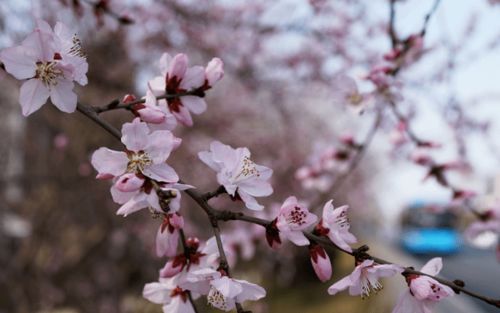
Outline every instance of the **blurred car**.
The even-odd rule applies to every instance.
[[[401,220],[401,235],[400,242],[404,250],[412,254],[439,255],[447,255],[454,254],[460,251],[462,246],[462,241],[460,233],[456,228],[458,220],[457,215],[450,209],[446,207],[434,204],[428,204],[421,202],[416,202],[411,205],[403,212]]]

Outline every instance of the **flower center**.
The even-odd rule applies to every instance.
[[[227,300],[222,293],[212,286],[207,297],[208,303],[212,306],[219,309],[224,311],[228,309],[228,304]]]
[[[294,225],[300,226],[304,225],[306,222],[307,213],[300,208],[301,207],[296,206],[291,210],[286,219],[287,223],[292,224],[296,224]]]
[[[341,228],[345,228],[349,227],[349,219],[348,219],[346,211],[342,211],[339,215],[335,220],[335,223]]]
[[[58,62],[37,62],[36,66],[36,75],[35,77],[39,79],[48,87],[57,85],[57,78],[62,77],[63,77],[63,73],[62,70],[56,67],[57,63]]]
[[[354,93],[348,96],[348,101],[353,105],[358,105],[362,102],[363,98],[361,94],[357,93]]]
[[[246,178],[250,176],[260,176],[260,174],[257,169],[255,163],[251,161],[249,157],[244,157],[240,172],[238,174],[235,178],[235,179],[242,178]]]
[[[152,164],[152,161],[148,155],[148,154],[143,151],[138,152],[130,154],[129,157],[129,161],[127,165],[127,171],[130,172],[136,173],[137,172],[141,172],[143,171],[145,166]]]

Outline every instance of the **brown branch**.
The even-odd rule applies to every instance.
[[[238,220],[263,226],[267,226],[271,221],[255,217],[247,216],[242,213],[237,213],[229,211],[219,211],[212,208],[199,192],[195,190],[188,189],[184,192],[189,195],[206,213],[209,217],[213,227],[221,260],[222,265],[227,264],[227,261],[220,236],[220,230],[218,226],[218,221]],[[406,267],[404,272],[408,273],[427,276],[432,278],[443,284],[448,286],[458,293],[462,292],[472,297],[476,298],[496,307],[500,308],[500,299],[495,299],[484,296],[468,290],[464,288],[462,283],[456,280],[452,281],[447,280],[431,275],[417,271],[410,267]],[[310,232],[304,232],[304,235],[311,240],[318,242],[326,246],[334,247],[340,251],[360,259],[371,259],[380,264],[396,264],[374,256],[367,253],[369,247],[363,246],[350,252],[340,248],[326,238],[317,236]],[[100,118],[96,112],[91,107],[78,103],[78,110],[86,116],[95,122],[119,140],[120,138],[120,132]],[[246,313],[238,303],[237,308],[238,313]]]
[[[106,105],[99,107],[93,107],[93,110],[98,114],[105,112],[119,109],[132,110],[134,105],[138,104],[145,103],[145,99],[141,98],[133,101],[122,102],[117,99],[112,100],[111,102]],[[184,96],[188,96],[190,95],[195,96],[204,97],[204,92],[197,89],[195,89],[190,91],[182,93],[174,94],[165,94],[154,98],[158,100],[165,99],[173,99]]]

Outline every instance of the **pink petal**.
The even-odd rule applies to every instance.
[[[169,182],[171,183],[176,182],[180,179],[179,178],[177,174],[173,168],[168,165],[164,163],[160,163],[162,164],[153,164],[146,167],[143,169],[142,173],[152,179],[163,182]]]
[[[243,182],[239,185],[239,189],[252,196],[257,197],[269,196],[273,193],[273,189],[269,183],[265,181],[259,180],[248,180],[250,181]]]
[[[251,210],[259,211],[263,210],[264,206],[260,205],[253,197],[242,190],[237,190],[238,194],[245,204],[246,207]],[[230,192],[229,189],[228,192]]]
[[[200,114],[204,112],[207,108],[207,105],[204,99],[200,97],[196,96],[182,96],[184,97],[180,97],[180,99],[183,105],[186,106],[189,110],[195,114]]]
[[[187,69],[188,59],[186,55],[184,54],[177,54],[171,61],[169,65],[168,75],[169,79],[173,79],[175,76],[179,80],[183,78],[185,74]]]
[[[285,236],[291,241],[298,246],[304,246],[309,245],[310,242],[309,241],[305,236],[302,231],[290,231],[282,234]]]
[[[6,71],[12,75],[17,79],[26,79],[34,77],[36,72],[36,66],[35,64],[37,60],[32,56],[28,55],[25,50],[22,46],[17,46],[4,49],[0,52],[0,59],[5,66]]]
[[[129,161],[127,156],[125,152],[111,150],[105,147],[101,147],[92,154],[91,163],[96,170],[97,170],[99,174],[109,174],[115,176],[120,176],[126,171],[128,162]]]
[[[173,149],[174,143],[174,138],[173,134],[169,131],[165,130],[166,131],[156,131],[152,133],[148,136],[148,141],[147,145],[144,149],[147,153],[154,163],[162,163],[166,161],[170,154]]]
[[[158,230],[156,238],[156,253],[158,257],[164,257],[162,256],[172,257],[176,255],[177,247],[178,246],[179,234],[178,230],[176,230],[172,233],[169,232],[167,228],[162,231],[161,226]]]
[[[122,127],[122,136],[121,141],[126,146],[128,150],[132,151],[137,152],[141,150],[144,150],[148,142],[148,138],[149,130],[146,123],[141,122],[139,118],[135,118],[132,123],[125,123]]]
[[[421,271],[425,273],[430,275],[434,275],[438,274],[441,270],[443,265],[442,264],[442,259],[438,257],[437,257],[430,260],[422,267]]]
[[[231,279],[226,276],[223,276],[222,278],[216,279],[211,282],[211,285],[217,289],[217,290],[227,298],[234,298],[243,291],[241,284],[237,283]]]
[[[57,81],[57,85],[50,87],[50,95],[52,103],[60,110],[67,113],[71,113],[76,110],[77,100],[77,95],[73,91],[74,83],[71,81],[61,79]]]
[[[187,70],[180,84],[180,88],[186,90],[190,90],[195,89],[200,87],[204,84],[205,80],[204,70],[203,67],[199,66],[195,66],[188,69]]]
[[[160,270],[160,277],[165,278],[169,278],[174,276],[181,272],[183,268],[183,264],[182,263],[178,264],[175,264],[178,266],[174,266],[174,262],[175,258],[166,263],[164,267]]]
[[[49,96],[49,90],[40,80],[36,79],[30,79],[21,85],[20,92],[19,101],[21,105],[22,109],[22,115],[27,116],[38,110],[43,104],[45,104]]]
[[[184,125],[189,127],[193,125],[192,117],[191,116],[188,109],[184,106],[179,106],[179,112],[171,111],[171,112],[175,117],[178,121]]]
[[[238,283],[242,286],[242,290],[236,297],[236,301],[240,302],[249,301],[256,301],[266,296],[266,290],[260,286],[243,280],[234,279],[234,281]]]
[[[40,31],[41,30],[36,30],[29,35],[23,40],[22,45],[24,47],[28,50],[30,50],[33,56],[36,57],[37,61],[52,61],[55,51],[53,45],[54,43],[53,38],[53,34]]]
[[[352,281],[350,276],[347,276],[342,279],[338,281],[332,285],[328,288],[328,292],[330,295],[334,295],[338,293],[338,292],[346,289],[354,285],[354,282]]]
[[[137,176],[136,174],[132,173],[127,173],[125,174],[120,176],[119,178],[115,183],[116,188],[120,191],[125,192],[130,192],[137,191],[141,188],[144,183],[144,179]]]
[[[164,304],[169,303],[171,299],[170,295],[172,290],[171,290],[170,286],[157,282],[149,283],[144,286],[143,293],[143,297],[152,302],[158,304]]]
[[[112,197],[113,201],[116,203],[120,204],[124,204],[134,197],[134,196],[138,194],[138,192],[123,192],[117,189],[115,185],[113,185],[110,190]]]
[[[145,194],[141,192],[136,195],[131,199],[121,206],[117,212],[115,213],[118,215],[122,215],[125,217],[132,213],[136,212],[146,207],[147,205],[146,198],[146,194]]]
[[[171,64],[172,57],[167,53],[163,53],[159,61],[160,74],[161,73],[163,74],[161,75],[166,75],[170,62]]]
[[[146,106],[143,108],[138,110],[137,112],[140,116],[143,121],[149,123],[158,124],[163,123],[166,119],[165,113],[160,110],[159,108],[152,106]]]

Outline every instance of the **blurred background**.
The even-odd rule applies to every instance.
[[[311,210],[319,213],[324,203],[333,197],[335,205],[349,204],[353,233],[378,256],[418,268],[434,255],[444,256],[444,277],[463,279],[471,290],[499,298],[500,265],[495,258],[496,234],[486,234],[471,244],[460,234],[475,217],[462,211],[460,202],[452,201],[451,191],[427,176],[427,169],[413,162],[415,154],[424,153],[439,162],[460,162],[460,169],[446,174],[452,184],[479,194],[473,202],[477,209],[493,205],[500,194],[499,142],[500,94],[500,4],[495,1],[408,0],[404,1],[253,0],[180,0],[164,1],[142,0],[5,0],[0,2],[0,49],[17,44],[33,29],[37,17],[51,22],[62,21],[78,32],[89,62],[88,86],[77,88],[80,102],[99,106],[130,93],[143,96],[147,81],[160,73],[156,64],[163,52],[188,54],[192,65],[204,65],[214,56],[225,62],[225,78],[207,95],[208,111],[195,117],[193,128],[178,126],[174,132],[184,142],[168,161],[184,180],[204,191],[217,189],[214,173],[197,159],[197,152],[207,149],[213,139],[236,147],[249,146],[254,162],[273,168],[273,195],[261,200],[270,218],[273,208],[291,194],[312,205]],[[161,312],[161,306],[150,304],[140,296],[145,283],[155,281],[165,261],[154,254],[154,238],[160,221],[144,211],[125,218],[114,215],[119,206],[111,201],[108,182],[96,181],[88,158],[101,145],[119,150],[120,144],[79,113],[66,115],[48,105],[28,118],[22,117],[18,100],[19,82],[2,71],[0,75],[0,174],[0,312]],[[331,298],[325,291],[330,284],[352,271],[352,259],[329,250],[334,270],[332,281],[321,285],[312,270],[307,250],[286,245],[276,252],[266,247],[262,232],[240,222],[224,224],[224,232],[239,253],[235,276],[266,286],[268,297],[247,307],[255,312],[390,312],[405,280],[393,278],[378,295],[362,301],[343,293]],[[332,81],[341,73],[351,76],[358,84],[360,92],[370,94],[375,88],[366,78],[372,69],[385,63],[384,56],[392,50],[388,32],[391,1],[395,10],[394,29],[401,40],[421,31],[427,13],[438,4],[426,28],[423,48],[415,59],[397,73],[398,105],[419,137],[442,145],[437,149],[422,149],[401,138],[398,119],[378,103],[367,104],[362,111],[334,101],[337,92]],[[181,212],[187,218],[186,235],[206,239],[211,236],[204,214],[185,196]],[[460,295],[440,305],[435,312],[496,312],[494,308]],[[314,164],[327,150],[331,155],[329,167],[308,180],[297,179],[297,170]],[[102,113],[102,117],[117,127],[133,118],[130,112]],[[224,198],[214,199],[215,207],[237,210],[241,205]],[[362,155],[347,143],[346,137],[363,146]],[[255,240],[250,240],[241,233],[255,233]]]

